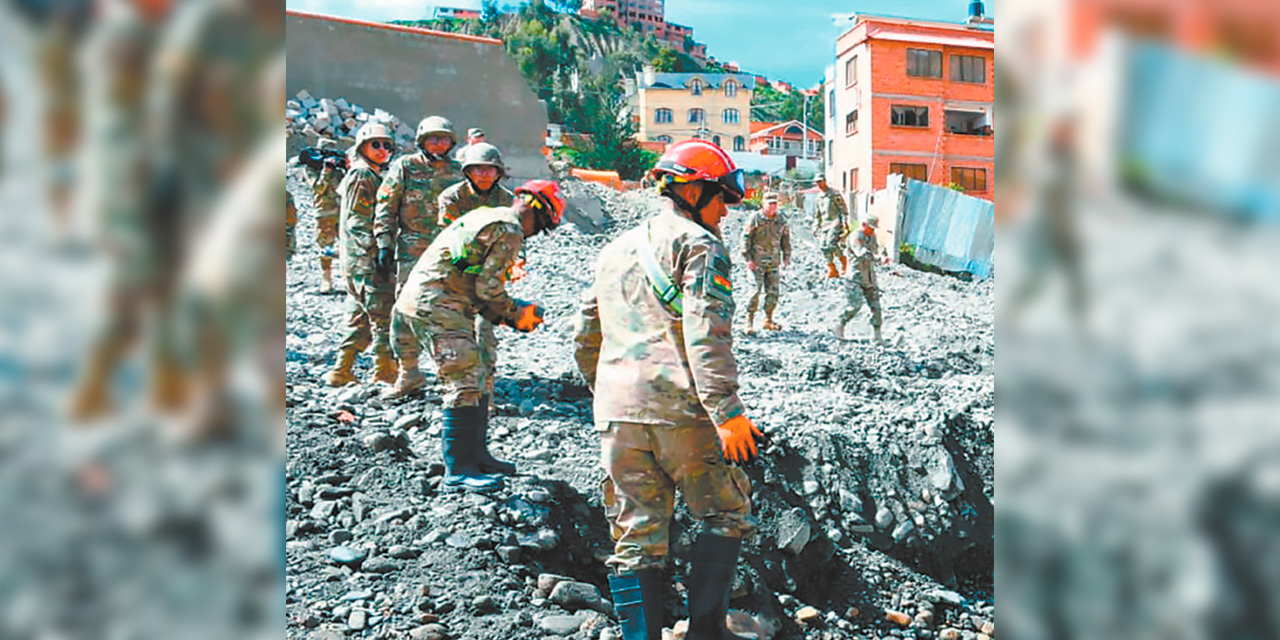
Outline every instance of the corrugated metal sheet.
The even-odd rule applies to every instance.
[[[915,247],[915,258],[919,261],[945,270],[968,272],[980,279],[991,276],[994,244],[994,206],[992,202],[969,196],[954,190],[913,180],[906,180],[906,193],[898,237],[904,242]]]
[[[1247,218],[1280,221],[1280,87],[1275,80],[1219,61],[1187,54],[1157,43],[1135,43],[1127,60],[1127,106],[1121,128],[1123,161],[1141,174],[1149,184],[1166,193],[1191,202]]]

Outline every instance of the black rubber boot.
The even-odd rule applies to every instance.
[[[690,571],[686,579],[688,596],[689,626],[686,640],[747,640],[742,636],[730,633],[726,627],[729,593],[735,575],[741,540],[712,534],[702,533],[693,549]]]
[[[456,407],[444,409],[442,436],[442,454],[446,470],[443,482],[446,491],[463,491],[486,492],[503,489],[504,483],[500,477],[481,474],[476,465],[477,448],[475,444],[481,415],[479,407]]]
[[[665,593],[667,585],[661,569],[651,568],[618,575],[610,574],[609,579],[613,602],[622,628],[623,640],[661,640],[665,607]]]
[[[489,405],[490,397],[486,395],[481,397],[479,408],[481,413],[481,425],[476,434],[477,467],[480,471],[487,474],[510,475],[516,475],[516,464],[494,458],[489,452],[487,442],[487,433],[489,425]]]

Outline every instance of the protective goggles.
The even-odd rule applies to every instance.
[[[745,194],[745,186],[744,173],[742,169],[736,169],[715,180],[709,180],[694,178],[687,178],[672,174],[670,179],[674,182],[691,182],[700,180],[719,189],[724,195],[724,203],[729,204],[737,204],[741,202]],[[708,202],[714,195],[714,191],[708,191],[710,195],[702,198]]]

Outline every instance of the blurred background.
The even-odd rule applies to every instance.
[[[997,405],[996,472],[998,625],[1004,638],[1280,638],[1280,320],[1280,3],[1255,0],[1003,0],[997,4],[997,178]]]
[[[0,366],[0,511],[6,524],[0,538],[0,638],[278,638],[283,628],[281,487],[283,442],[284,140],[283,2],[241,0],[0,0]]]

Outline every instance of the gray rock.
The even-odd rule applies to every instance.
[[[915,527],[914,523],[909,519],[903,519],[894,529],[891,534],[892,539],[896,542],[902,542],[914,531]]]
[[[339,545],[329,550],[328,555],[330,560],[335,563],[340,564],[354,565],[358,564],[367,557],[367,552],[361,549],[343,545]]]
[[[310,480],[303,480],[299,485],[297,492],[297,499],[299,503],[308,506],[313,504],[313,498],[315,486]]]
[[[950,453],[944,447],[938,446],[929,448],[925,462],[926,470],[932,484],[944,500],[950,500],[956,497],[964,488],[963,482],[957,473]]]
[[[536,583],[537,591],[539,596],[545,598],[549,595],[560,582],[569,581],[574,581],[571,577],[556,574],[544,573],[538,576]]]
[[[482,614],[494,612],[498,609],[497,603],[491,596],[485,595],[475,596],[472,602],[472,610],[477,614]]]
[[[312,519],[323,520],[336,512],[339,506],[337,501],[329,500],[317,500],[309,514]]]
[[[811,539],[812,530],[804,511],[798,508],[793,508],[781,517],[778,527],[778,548],[794,555],[799,555]]]
[[[354,538],[350,531],[343,529],[336,529],[330,533],[330,541],[336,545],[340,545],[350,541]]]
[[[877,511],[875,515],[875,522],[876,526],[882,529],[887,528],[894,522],[894,513],[886,506],[882,505]]]
[[[400,430],[409,430],[419,425],[422,417],[420,413],[416,412],[412,412],[396,419],[394,423],[394,428]]]
[[[385,574],[397,570],[397,564],[388,558],[377,557],[373,557],[366,560],[361,566],[362,571],[368,573],[372,573]]]
[[[350,602],[370,599],[374,595],[372,591],[367,589],[362,589],[347,593],[340,599],[344,602]]]
[[[447,627],[441,624],[435,623],[431,623],[413,629],[409,631],[409,635],[412,640],[445,640],[449,637]]]
[[[506,545],[497,547],[497,551],[498,555],[502,561],[508,564],[516,564],[520,562],[520,547],[516,546],[507,546]]]
[[[417,557],[418,553],[417,551],[405,545],[392,545],[388,551],[388,555],[393,558],[400,559],[411,559]]]
[[[582,619],[577,616],[554,615],[543,619],[539,623],[539,628],[544,632],[559,636],[565,636],[570,635],[578,631],[582,624]]]
[[[354,631],[362,630],[366,627],[367,615],[365,611],[358,609],[352,610],[347,622],[348,628]]]
[[[598,588],[594,585],[587,583],[571,581],[562,581],[556,584],[550,595],[549,599],[554,603],[569,611],[577,611],[581,609],[599,610],[601,606],[601,598]]]
[[[464,532],[458,532],[450,535],[444,540],[446,544],[454,548],[463,549],[471,548],[474,544],[473,538]]]

